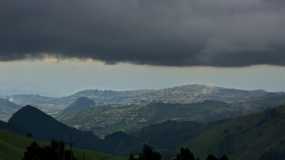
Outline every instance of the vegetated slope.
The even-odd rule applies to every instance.
[[[141,140],[136,137],[129,134],[127,134],[123,132],[115,132],[115,133],[108,135],[104,138],[104,142],[108,145],[109,153],[125,154],[136,153],[141,150],[144,144],[146,144],[145,142]]]
[[[232,89],[228,89],[216,87],[211,87],[200,85],[188,85],[184,86],[158,90],[141,90],[140,92],[130,91],[99,91],[89,90],[76,93],[70,97],[85,96],[90,100],[98,100],[93,107],[85,107],[76,102],[67,107],[68,108],[56,116],[57,119],[68,125],[79,129],[92,131],[100,136],[104,136],[117,131],[124,131],[128,132],[153,124],[159,123],[168,120],[186,121],[207,122],[211,122],[224,119],[237,117],[259,112],[272,108],[285,103],[285,97],[284,93],[272,93],[259,90],[253,91],[247,91]],[[106,102],[110,104],[114,102],[119,103],[115,105],[97,105],[103,102],[103,97]],[[67,110],[70,108],[78,108],[76,112]],[[129,105],[122,105],[121,100],[131,104]],[[185,103],[189,101],[189,105]],[[133,97],[129,95],[136,95]],[[144,99],[143,101],[137,99]],[[137,102],[144,102],[142,103],[135,103]],[[157,99],[153,99],[155,96]]]
[[[135,105],[116,107],[108,106],[91,108],[86,110],[83,110],[77,113],[72,115],[63,113],[59,118],[60,121],[71,126],[84,130],[90,130],[99,135],[102,136],[113,133],[113,132],[122,131],[129,132],[140,129],[140,128],[154,124],[163,122],[168,120],[187,121],[209,122],[223,119],[228,118],[235,116],[235,108],[231,107],[225,103],[216,101],[205,101],[205,102],[189,104],[176,104],[154,103],[147,105],[139,106]]]
[[[217,101],[227,103],[231,108],[225,108],[224,113],[228,113],[228,110],[234,111],[234,114],[238,116],[259,112],[272,107],[285,103],[285,93],[273,93],[260,90],[250,91],[231,89],[201,85],[186,85],[182,86],[156,90],[142,90],[124,91],[84,90],[69,96],[56,98],[45,97],[37,95],[20,95],[10,96],[9,100],[17,104],[24,105],[29,104],[34,105],[38,108],[68,125],[85,130],[91,130],[98,133],[101,136],[118,131],[126,131],[135,128],[140,128],[150,124],[144,123],[146,118],[140,116],[146,106],[153,104],[166,104],[187,105],[201,103],[208,101]],[[90,103],[86,105],[78,103],[78,99],[82,99],[84,96]],[[216,118],[207,118],[203,120],[203,116],[190,119],[191,120],[195,120],[199,119],[205,121],[216,120]],[[94,107],[94,109],[101,114],[94,114],[92,109],[86,109],[92,113],[84,113],[83,109]],[[84,115],[92,117],[90,120],[83,121],[79,120]],[[228,118],[228,114],[220,114],[218,118]],[[131,118],[120,119],[117,115],[128,116]],[[185,120],[182,116],[174,116],[178,119]],[[101,115],[112,116],[111,118],[102,117]],[[91,115],[97,116],[94,119]],[[132,118],[135,118],[134,122],[132,122]],[[105,106],[103,109],[99,106]],[[136,119],[138,116],[141,119]],[[68,109],[73,108],[72,111]]]
[[[94,107],[95,105],[94,101],[86,97],[81,97],[79,98],[74,102],[66,108],[65,109],[64,111],[69,112],[76,112],[86,109]]]
[[[262,97],[252,99],[252,100],[235,103],[233,103],[230,105],[240,111],[240,115],[244,115],[261,112],[270,109],[275,108],[281,105],[285,104],[285,98],[283,94],[269,94],[268,96]]]
[[[8,123],[13,129],[19,133],[26,134],[28,133],[33,135],[33,137],[37,139],[50,140],[54,139],[59,140],[65,141],[67,143],[72,143],[74,146],[79,147],[97,149],[102,149],[104,146],[102,140],[97,137],[90,132],[83,132],[67,126],[57,121],[39,110],[35,108],[30,106],[26,106],[21,109],[12,116]]]
[[[8,131],[2,130],[0,128],[0,160],[21,160],[22,157],[24,153],[26,147],[32,143],[33,139],[22,136]],[[74,149],[75,153],[75,155],[78,159],[82,159],[83,154],[85,159],[86,160],[95,160],[93,159],[100,160],[121,160],[125,159],[124,157],[114,156],[113,156],[103,153],[90,150]],[[46,142],[40,142],[43,145],[48,143]]]
[[[171,121],[167,121],[165,122],[145,127],[138,131],[131,133],[131,134],[139,139],[144,143],[153,146],[158,150],[164,153],[171,152],[169,153],[174,152],[179,149],[180,146],[185,143],[185,140],[190,141],[196,137],[202,132],[206,125],[200,123],[188,121],[183,122]]]
[[[32,139],[26,138],[22,136],[17,135],[14,133],[3,130],[0,129],[0,160],[20,160],[22,157],[26,147],[32,142]]]
[[[115,133],[106,137],[103,142],[109,147],[108,151],[123,152],[136,150],[141,144],[146,143],[151,144],[160,151],[175,153],[176,149],[181,146],[189,146],[191,150],[202,158],[209,154],[214,154],[219,156],[226,153],[226,154],[230,155],[231,159],[238,160],[250,159],[253,160],[268,160],[273,157],[274,160],[284,160],[285,146],[285,137],[284,133],[285,129],[285,106],[284,106],[268,110],[262,113],[254,114],[207,124],[202,124],[194,122],[181,122],[167,121],[163,123],[149,126],[135,132],[133,132],[131,136],[121,132]],[[38,121],[39,125],[43,122],[41,117],[33,116],[40,120]],[[29,112],[24,113],[30,113],[31,108],[27,108]],[[32,108],[34,113],[37,109]],[[1,144],[2,146],[6,147],[5,144]],[[23,124],[26,126],[27,122]],[[9,125],[15,124],[14,122]],[[50,130],[44,130],[47,132]]]
[[[73,116],[79,112],[83,111],[84,110],[91,109],[89,108],[95,107],[95,105],[94,101],[86,97],[81,97],[79,98],[74,102],[68,106],[61,112],[60,116],[63,117],[71,117]]]
[[[4,121],[8,121],[8,120],[12,115],[14,113],[21,108],[21,107],[5,99],[1,99],[0,97],[0,120]]]
[[[150,144],[163,153],[172,155],[182,146],[187,146],[197,155],[204,160],[208,154],[214,154],[221,157],[225,153],[230,156],[230,159],[237,160],[243,160],[247,159],[254,160],[285,160],[285,105],[283,106],[268,110],[264,112],[216,122],[207,124],[203,124],[194,122],[184,122],[170,121],[159,124],[148,126],[131,134],[145,143]]]
[[[285,155],[280,153],[285,153],[285,105],[275,109],[269,110],[263,113],[250,115],[231,120],[222,121],[210,125],[198,136],[188,142],[183,144],[188,144],[192,150],[202,157],[210,153],[220,155],[225,153],[229,155],[234,159],[242,160],[244,159],[259,160],[260,157],[269,153],[272,155],[282,155],[278,158],[273,160],[281,160],[285,159]]]
[[[59,140],[78,148],[89,149],[107,153],[118,154],[127,154],[131,151],[138,151],[144,145],[131,136],[124,134],[124,141],[122,141],[122,136],[118,136],[118,134],[113,134],[104,139],[101,139],[91,132],[77,130],[77,129],[69,127],[56,120],[50,116],[39,110],[31,106],[26,106],[21,109],[12,116],[7,125],[10,128],[6,128],[9,130],[22,135],[32,135],[34,139],[50,141],[51,140]],[[3,125],[5,130],[5,125]]]

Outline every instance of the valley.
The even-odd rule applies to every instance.
[[[86,150],[94,150],[105,154],[124,155],[139,152],[145,143],[151,145],[164,155],[172,156],[182,146],[188,146],[195,154],[204,159],[210,154],[221,156],[226,153],[231,159],[237,160],[248,159],[258,160],[269,155],[277,154],[283,158],[284,138],[283,133],[285,94],[260,91],[246,91],[196,85],[190,85],[185,88],[179,87],[161,90],[129,91],[83,91],[67,97],[55,98],[48,98],[40,96],[16,96],[0,100],[0,106],[2,115],[1,119],[6,122],[0,122],[0,130],[11,132],[19,136],[32,135],[34,139],[41,141],[61,140],[78,148]],[[151,97],[160,99],[154,102]],[[35,104],[25,106],[21,104]]]

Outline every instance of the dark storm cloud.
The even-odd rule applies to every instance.
[[[64,58],[90,58],[102,60],[108,63],[127,62],[141,64],[181,66],[203,65],[212,66],[243,66],[259,64],[285,65],[285,4],[283,0],[79,0],[0,0],[0,61],[7,61],[27,58],[41,58],[44,54],[48,54]]]

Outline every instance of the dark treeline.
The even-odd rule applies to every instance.
[[[77,160],[75,157],[73,152],[72,149],[66,149],[65,145],[63,142],[55,141],[51,141],[50,145],[44,146],[40,146],[37,142],[33,142],[32,144],[27,147],[23,157],[22,160]]]
[[[129,156],[129,160],[161,160],[162,158],[161,154],[160,153],[153,150],[150,146],[146,145],[144,145],[142,152],[143,153],[135,154],[130,154]],[[189,150],[191,149],[185,148],[181,148],[180,150],[173,159],[174,160],[201,160],[197,157],[195,157],[195,155]],[[225,155],[219,158],[213,155],[207,155],[209,156],[205,159],[208,160],[229,160],[229,158]]]
[[[77,160],[74,155],[72,149],[66,149],[64,142],[55,141],[51,141],[50,145],[45,146],[41,146],[36,142],[31,143],[26,149],[24,156],[21,160]],[[151,146],[145,145],[144,146],[141,153],[135,154],[130,154],[128,160],[162,160],[162,155],[158,152],[154,151]],[[181,148],[180,150],[172,160],[201,160],[193,154],[188,148]],[[225,155],[219,158],[213,155],[207,155],[209,156],[205,159],[208,160],[229,160],[227,156]]]

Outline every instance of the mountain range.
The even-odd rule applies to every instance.
[[[262,112],[225,120],[207,123],[208,124],[188,121],[168,121],[148,126],[131,133],[117,132],[106,136],[103,140],[89,132],[80,131],[76,129],[67,126],[57,121],[50,116],[31,106],[27,106],[21,109],[14,114],[8,123],[0,122],[0,130],[8,130],[21,135],[29,133],[36,139],[46,140],[55,139],[63,140],[67,143],[71,143],[76,147],[93,149],[104,152],[115,154],[125,154],[138,151],[144,144],[149,144],[165,155],[173,155],[180,146],[188,146],[197,155],[202,158],[209,154],[214,154],[220,156],[224,154],[229,155],[230,159],[241,160],[245,159],[258,160],[271,160],[273,156],[275,160],[283,160],[285,157],[285,138],[284,134],[285,128],[285,106],[281,105]],[[71,137],[67,135],[72,135]]]
[[[18,111],[10,118],[8,122],[0,122],[0,130],[7,130],[20,135],[32,137],[37,140],[48,141],[53,140],[57,140],[62,141],[69,145],[73,146],[77,148],[86,149],[90,149],[102,152],[116,154],[127,154],[132,151],[138,151],[143,144],[136,140],[131,143],[132,147],[128,148],[126,147],[129,145],[126,140],[124,147],[119,150],[116,148],[120,148],[117,146],[122,144],[117,142],[122,141],[121,137],[116,134],[109,135],[107,139],[102,139],[98,137],[91,132],[85,131],[81,131],[74,128],[68,126],[56,120],[52,117],[48,115],[36,108],[31,106],[25,106]],[[127,139],[131,139],[132,136],[125,134]]]
[[[285,103],[285,93],[281,92],[268,92],[261,90],[248,91],[235,89],[231,89],[201,85],[185,85],[176,87],[156,90],[111,91],[91,90],[87,90],[81,91],[69,96],[54,98],[35,95],[17,95],[8,97],[6,101],[17,106],[21,106],[30,104],[41,110],[67,125],[85,131],[90,131],[101,137],[120,131],[127,132],[134,132],[144,127],[160,123],[171,120],[180,121],[191,121],[201,123],[209,123],[225,119],[233,118],[250,114],[262,112]],[[16,111],[2,104],[7,112],[3,112],[6,117],[2,116],[2,120],[6,120]]]
[[[235,100],[226,95],[231,93],[225,93],[225,100],[221,101],[224,98],[218,98],[220,101],[204,98],[203,100],[198,100],[191,103],[178,103],[154,102],[146,104],[113,105],[94,105],[93,107],[89,105],[78,105],[83,103],[80,98],[65,109],[56,116],[58,120],[70,126],[83,130],[93,131],[93,132],[102,137],[117,131],[132,132],[134,131],[150,125],[160,123],[168,120],[183,121],[192,121],[202,123],[207,123],[230,118],[233,118],[263,111],[285,103],[285,95],[282,93],[269,93],[265,92],[254,94],[259,91],[252,91],[255,93],[248,92],[249,99],[244,96],[240,101],[238,95]],[[77,112],[70,112],[68,107],[77,108]],[[231,92],[241,92],[245,95],[246,91],[234,91]],[[89,98],[89,103],[93,99]]]
[[[236,109],[223,102],[215,101],[206,101],[202,102],[189,104],[175,104],[157,103],[153,103],[146,105],[134,105],[114,107],[111,106],[95,107],[84,109],[78,112],[70,112],[65,110],[56,118],[60,121],[68,125],[79,129],[84,130],[92,131],[99,136],[103,137],[107,135],[118,131],[131,132],[153,124],[155,124],[170,120],[181,121],[190,121],[203,122],[205,123],[238,116]]]
[[[221,101],[227,103],[241,103],[261,99],[270,96],[276,96],[280,95],[284,96],[285,93],[281,92],[267,92],[263,90],[256,90],[250,91],[235,89],[230,89],[219,87],[210,86],[193,84],[194,85],[187,85],[163,89],[153,90],[137,90],[123,91],[101,90],[83,90],[69,96],[55,98],[47,97],[36,95],[14,95],[8,97],[10,101],[22,106],[27,105],[31,105],[39,107],[63,109],[71,104],[79,98],[86,97],[94,101],[95,105],[99,106],[106,105],[114,105],[118,106],[133,105],[146,105],[146,104],[159,102],[164,103],[172,103],[185,104],[201,102],[208,100]]]

